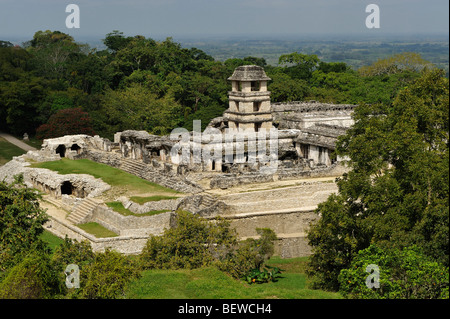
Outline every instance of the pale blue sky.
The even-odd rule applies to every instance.
[[[448,33],[449,23],[449,0],[443,0],[306,0],[131,0],[127,1],[111,0],[0,0],[0,39],[6,40],[10,36],[22,36],[30,39],[37,30],[57,30],[71,34],[76,38],[80,36],[97,36],[101,37],[115,29],[122,31],[127,35],[139,34],[151,37],[170,36],[227,35],[261,35],[259,36],[318,34],[338,34],[355,33],[369,36],[397,33],[413,34],[436,33]],[[71,3],[76,4],[80,7],[81,15],[80,29],[66,29],[65,22],[67,15],[64,8]],[[364,22],[368,14],[365,10],[366,6],[373,3],[380,7],[381,29],[367,29]]]

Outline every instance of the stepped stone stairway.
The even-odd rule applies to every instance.
[[[214,205],[217,202],[217,198],[213,195],[205,192],[201,194],[202,196],[202,200],[199,208],[201,209],[210,207]]]
[[[92,213],[95,208],[100,205],[100,203],[91,198],[87,198],[83,200],[83,202],[79,204],[73,212],[68,215],[67,220],[73,223],[74,224],[78,224],[84,220],[88,215]]]
[[[119,168],[129,173],[137,176],[142,177],[141,175],[147,170],[148,170],[148,166],[145,164],[141,162],[136,161],[127,159],[123,159],[121,167]]]
[[[45,195],[44,194],[43,199],[46,201],[50,203],[56,207],[61,207],[62,205],[61,201],[56,199],[49,195]]]

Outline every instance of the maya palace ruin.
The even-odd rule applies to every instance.
[[[22,173],[26,184],[45,192],[43,207],[61,208],[64,213],[50,213],[57,210],[49,209],[50,221],[45,225],[48,230],[61,237],[67,236],[79,240],[88,240],[96,251],[109,247],[126,254],[139,253],[149,236],[162,234],[164,229],[173,226],[174,212],[180,208],[206,218],[220,216],[229,219],[241,239],[256,236],[255,228],[270,227],[277,233],[276,253],[282,257],[306,256],[310,253],[305,234],[311,222],[320,217],[313,210],[337,189],[334,179],[346,170],[341,157],[335,155],[335,142],[353,123],[351,115],[355,105],[321,103],[313,101],[301,102],[271,103],[267,85],[270,80],[260,66],[246,65],[237,68],[230,77],[229,106],[222,116],[211,120],[206,129],[189,132],[182,130],[166,136],[151,135],[145,131],[125,131],[116,133],[113,141],[97,136],[73,135],[44,140],[42,148],[15,158],[0,168],[0,178],[11,182],[14,175]],[[152,209],[168,211],[150,216],[123,216],[105,205],[102,196],[111,187],[101,180],[85,174],[62,175],[46,169],[29,167],[31,162],[55,161],[63,158],[86,159],[105,164],[182,193],[177,199],[162,200],[139,205],[122,194],[115,199],[136,214]],[[115,237],[97,238],[76,226],[89,221],[94,221],[119,235]],[[258,147],[264,150],[261,154]]]

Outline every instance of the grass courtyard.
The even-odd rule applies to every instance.
[[[143,271],[141,277],[131,282],[127,288],[125,298],[130,299],[339,299],[343,297],[339,294],[310,288],[308,279],[305,273],[305,269],[308,258],[304,257],[283,259],[274,255],[266,264],[278,267],[284,270],[277,282],[271,282],[263,284],[254,284],[250,285],[242,281],[234,279],[223,272],[214,267],[207,267],[190,270],[185,269],[175,270],[165,270],[159,269]],[[63,240],[46,231],[40,236],[44,241],[48,242],[53,251]],[[136,258],[134,255],[127,258]]]
[[[280,267],[285,270],[277,282],[272,282],[261,284],[249,284],[232,278],[223,272],[214,267],[207,267],[190,270],[185,269],[177,270],[165,270],[157,269],[144,271],[141,278],[132,282],[128,287],[126,298],[134,299],[341,299],[341,295],[337,293],[311,289],[309,285],[304,269],[307,262],[307,257],[284,259],[274,256],[268,261],[267,265]]]
[[[115,195],[126,194],[141,195],[145,194],[147,196],[152,195],[156,196],[173,195],[178,193],[177,191],[170,189],[143,179],[113,167],[86,159],[72,160],[65,158],[60,160],[38,163],[34,163],[30,166],[38,168],[44,168],[56,171],[60,174],[87,174],[101,179],[113,188],[107,192]]]
[[[279,267],[284,270],[278,281],[261,284],[250,284],[233,278],[212,266],[195,269],[181,269],[177,270],[165,269],[146,270],[141,272],[141,277],[129,283],[124,298],[131,299],[329,299],[342,298],[338,293],[329,292],[311,289],[305,271],[307,258],[300,258],[284,259],[274,256],[268,261],[267,265]],[[62,159],[58,161],[39,163],[33,163],[32,166],[54,170],[61,174],[84,173],[101,179],[112,186],[112,191],[117,195],[117,190],[122,190],[128,195],[133,194],[135,200],[141,203],[155,200],[172,199],[180,195],[175,191],[147,181],[112,167],[85,159],[77,160]],[[108,237],[118,235],[111,232],[105,233],[105,229],[93,223],[88,223],[79,226],[98,237]],[[41,238],[48,243],[53,250],[63,241],[46,231]],[[124,207],[112,207],[120,211]],[[110,202],[109,207],[119,204]],[[136,256],[130,256],[126,258],[136,258]],[[129,212],[123,212],[126,216]]]

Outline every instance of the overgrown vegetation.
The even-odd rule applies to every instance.
[[[220,218],[213,222],[195,216],[190,213],[179,211],[177,215],[176,226],[165,231],[162,236],[154,236],[149,239],[140,256],[143,269],[193,269],[213,265],[237,279],[245,279],[254,269],[261,270],[264,264],[274,253],[274,243],[277,235],[270,229],[257,229],[259,239],[250,238],[244,241],[238,241],[236,232],[230,228],[229,222]]]
[[[314,277],[316,286],[323,289],[342,290],[349,296],[394,298],[423,298],[448,297],[449,234],[449,83],[440,70],[422,72],[421,77],[400,91],[391,104],[360,105],[355,111],[353,116],[355,123],[346,135],[339,138],[337,149],[339,155],[348,157],[351,171],[337,181],[339,192],[329,197],[327,201],[319,205],[317,211],[322,217],[309,231],[308,238],[313,250],[309,265],[309,274]],[[354,284],[354,279],[361,275],[361,269],[354,270],[355,263],[364,267],[368,265],[360,263],[363,255],[365,262],[379,263],[384,277],[380,290],[361,292],[361,282]],[[379,249],[368,249],[370,245],[376,245]],[[436,283],[433,290],[428,289],[431,283]],[[392,260],[393,264],[386,264],[387,260]]]
[[[26,188],[20,175],[12,185],[0,182],[0,244],[1,252],[0,267],[0,298],[87,298],[91,299],[102,298],[122,298],[126,296],[127,285],[141,276],[143,269],[195,269],[207,267],[215,267],[237,278],[243,277],[254,269],[260,269],[273,253],[273,240],[277,238],[270,229],[259,229],[260,238],[248,240],[242,243],[237,240],[235,231],[229,227],[229,223],[221,219],[211,222],[186,212],[177,212],[175,227],[166,230],[162,236],[151,237],[142,253],[136,257],[128,257],[114,251],[93,252],[89,242],[79,242],[66,237],[64,241],[59,243],[49,236],[43,234],[43,224],[48,220],[45,214],[39,207],[37,191]],[[65,284],[65,267],[70,264],[77,264],[80,270],[80,288],[68,288]],[[92,223],[79,226],[99,237],[115,235],[103,228]],[[276,275],[275,271],[272,277],[263,279],[274,279]],[[46,241],[51,240],[51,247]]]
[[[378,298],[389,299],[435,299],[440,298],[445,299],[449,299],[449,275],[448,268],[437,262],[428,256],[417,246],[406,247],[402,249],[393,247],[382,249],[375,245],[372,245],[367,248],[359,251],[348,268],[341,271],[338,278],[340,285],[340,290],[346,297],[370,299]],[[369,289],[366,285],[366,279],[369,275],[365,268],[369,265],[376,265],[380,271],[379,287]]]
[[[128,129],[145,130],[154,134],[166,134],[176,127],[192,128],[192,119],[201,120],[204,129],[212,118],[219,116],[228,108],[227,92],[229,88],[228,78],[238,65],[255,64],[264,67],[267,74],[272,80],[269,84],[272,102],[280,102],[298,100],[313,100],[338,103],[388,103],[396,94],[398,90],[417,78],[418,70],[433,66],[415,53],[404,52],[392,57],[381,58],[372,65],[355,70],[344,62],[326,62],[319,58],[321,52],[296,52],[278,55],[278,65],[267,65],[266,59],[250,56],[219,61],[197,48],[184,48],[170,38],[160,41],[138,35],[134,36],[125,36],[117,30],[107,34],[103,40],[107,49],[99,51],[91,49],[85,44],[77,43],[70,35],[57,31],[37,31],[32,39],[19,48],[5,41],[0,41],[0,128],[14,134],[22,135],[25,129],[31,137],[37,132],[40,138],[77,133],[97,134],[112,139],[114,133]]]
[[[48,220],[48,217],[40,207],[38,201],[40,197],[37,192],[27,188],[23,182],[23,176],[19,175],[11,185],[0,180],[0,272],[10,268],[22,260],[29,251],[35,251],[44,253],[48,251],[43,242],[39,237],[43,231],[42,225]]]

